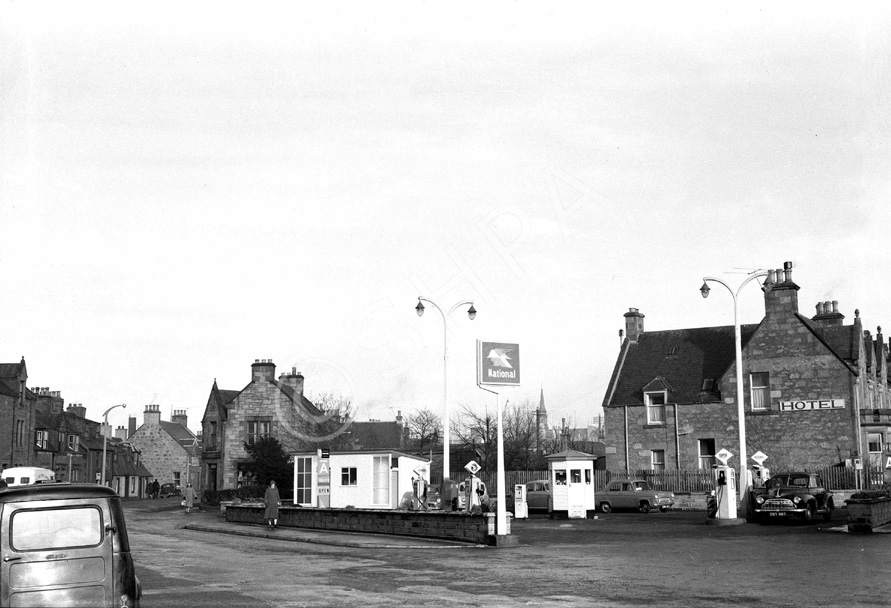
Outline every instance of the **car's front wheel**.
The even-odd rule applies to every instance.
[[[668,507],[666,506],[660,506],[659,508],[660,512],[664,513],[668,511]]]
[[[649,513],[651,509],[650,505],[648,501],[642,501],[639,506],[639,511],[644,514]]]
[[[810,523],[814,518],[815,512],[815,508],[813,503],[808,503],[803,514],[803,518],[805,522]]]
[[[600,506],[601,512],[605,513],[609,513],[613,510],[609,502],[604,502],[600,504]]]
[[[826,505],[826,508],[823,514],[823,517],[824,521],[830,521],[832,517],[833,507],[831,503]]]

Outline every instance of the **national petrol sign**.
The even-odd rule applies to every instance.
[[[477,359],[478,363],[478,384],[484,384],[520,386],[520,360],[519,345],[513,343],[491,342],[478,341]]]

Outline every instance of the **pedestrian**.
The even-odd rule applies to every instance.
[[[154,498],[153,493],[153,482],[151,481],[147,481],[146,484],[146,497],[150,498]]]
[[[153,499],[157,499],[159,498],[160,486],[159,482],[156,478],[152,484],[152,495]]]
[[[183,495],[184,497],[182,503],[185,508],[185,513],[188,514],[190,513],[190,509],[193,508],[196,495],[191,483],[188,483]]]
[[[274,480],[272,480],[265,492],[264,501],[265,508],[264,517],[267,521],[270,528],[277,528],[277,522],[280,503],[280,496]]]

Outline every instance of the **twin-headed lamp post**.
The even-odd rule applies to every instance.
[[[741,346],[741,332],[738,308],[738,295],[741,289],[752,280],[761,277],[767,277],[762,286],[764,292],[770,292],[775,285],[774,272],[770,271],[759,270],[750,274],[735,291],[726,283],[720,279],[712,277],[705,277],[700,291],[703,298],[709,297],[710,289],[707,283],[711,281],[723,285],[730,293],[733,299],[735,339],[735,365],[736,369],[737,409],[739,434],[740,468],[737,483],[739,491],[739,502],[744,499],[747,486],[746,467],[747,462],[744,395],[743,384],[743,366]]]
[[[447,361],[448,357],[448,318],[459,306],[469,305],[467,312],[469,318],[473,320],[477,313],[472,300],[465,300],[457,303],[451,307],[447,313],[433,300],[419,296],[417,305],[415,309],[419,317],[424,315],[425,309],[423,302],[431,304],[441,315],[443,322],[443,406],[444,413],[443,424],[443,480],[450,479],[450,432]]]
[[[106,485],[106,460],[107,444],[108,438],[103,427],[103,452],[101,478],[101,485]],[[109,412],[118,407],[126,409],[126,403],[115,405],[106,410],[103,415],[104,422],[104,426],[109,425],[107,420]]]

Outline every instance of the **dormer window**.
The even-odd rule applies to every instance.
[[[648,392],[644,394],[647,411],[647,424],[665,424],[665,405],[667,401],[667,395],[665,391],[659,392]]]

